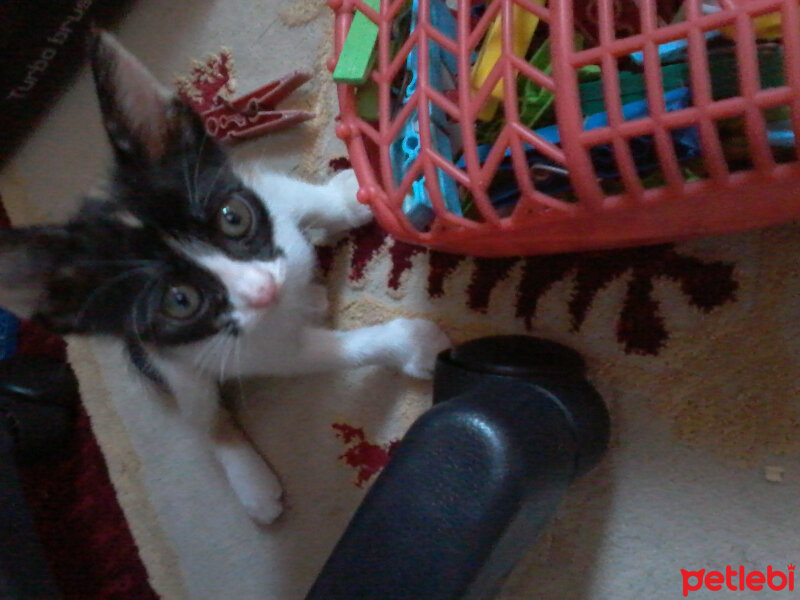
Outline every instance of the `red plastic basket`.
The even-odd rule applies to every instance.
[[[480,18],[471,13],[473,0],[460,0],[454,13],[458,32],[452,40],[433,27],[428,9],[432,0],[419,0],[418,25],[393,57],[390,38],[393,20],[406,5],[406,0],[382,0],[378,14],[359,0],[333,0],[329,3],[336,13],[334,66],[356,9],[379,25],[376,59],[370,78],[378,85],[378,118],[370,123],[357,115],[355,85],[338,85],[341,119],[336,133],[346,144],[361,186],[358,199],[370,205],[379,223],[398,239],[450,252],[482,256],[504,256],[575,251],[655,243],[771,225],[800,217],[800,166],[795,155],[777,160],[767,138],[766,112],[777,107],[786,111],[790,131],[800,133],[800,13],[797,0],[719,0],[717,13],[705,14],[700,0],[686,0],[684,21],[661,25],[656,0],[640,0],[632,5],[638,16],[634,29],[621,35],[614,21],[614,0],[597,0],[596,44],[575,49],[576,10],[586,2],[551,0],[543,6],[530,0],[492,0]],[[532,67],[524,58],[513,54],[511,20],[515,5],[538,16],[549,27],[551,75]],[[520,122],[517,89],[519,78],[527,78],[554,94],[554,110],[561,143],[550,143]],[[691,101],[684,109],[666,110],[658,45],[675,40],[686,40]],[[782,16],[783,83],[773,87],[762,87],[754,19],[776,12]],[[738,92],[730,97],[713,99],[706,34],[723,28],[735,42],[735,63],[738,69]],[[633,120],[624,120],[619,77],[619,60],[637,51],[643,52],[642,68],[649,114]],[[498,81],[504,82],[504,122],[493,148],[482,161],[477,154],[476,116]],[[599,66],[608,125],[585,131],[577,71],[588,64]],[[474,90],[470,81],[471,58],[495,18],[502,19],[503,54],[483,87]],[[419,113],[420,150],[418,159],[398,183],[392,170],[390,147],[412,110]],[[464,166],[459,167],[436,151],[429,131],[429,102],[443,110],[462,138]],[[572,191],[568,200],[539,190],[524,151],[532,147],[565,170]],[[430,86],[426,59],[431,39],[457,58],[456,89],[447,94]],[[419,71],[416,94],[393,116],[391,86],[415,44],[419,47]],[[422,232],[407,219],[401,207],[413,181],[423,178],[436,218]],[[676,155],[672,135],[683,128],[696,128],[703,176],[689,181]],[[510,214],[499,213],[490,201],[490,186],[503,160],[510,163],[520,194]],[[437,175],[444,172],[471,196],[475,212],[470,219],[446,210]],[[632,152],[631,139],[651,139],[662,183],[646,187]],[[741,120],[747,165],[732,166],[719,125],[732,118]],[[604,144],[614,152],[618,189],[610,191],[597,176],[591,150]]]

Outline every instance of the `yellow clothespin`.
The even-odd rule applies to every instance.
[[[780,12],[773,12],[753,18],[753,25],[757,39],[765,40],[776,40],[782,38],[782,17]],[[735,28],[731,27],[725,27],[721,29],[725,36],[731,39],[735,39]]]
[[[471,80],[473,88],[477,89],[485,82],[489,74],[499,59],[502,52],[502,15],[498,13],[488,30],[477,59],[472,69]],[[514,54],[524,58],[540,20],[538,16],[515,4],[512,8],[512,45]],[[491,120],[503,98],[503,82],[501,79],[492,91],[486,103],[479,113],[478,118],[485,121]],[[533,0],[541,6],[546,5],[547,0]]]

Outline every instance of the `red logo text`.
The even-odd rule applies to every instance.
[[[687,597],[690,593],[704,588],[713,591],[729,590],[734,591],[758,591],[767,590],[780,591],[785,590],[794,591],[794,580],[795,564],[789,564],[785,572],[774,568],[770,564],[765,571],[746,571],[744,566],[739,565],[738,570],[730,566],[726,566],[725,572],[702,569],[695,571],[681,569],[683,588],[683,596]]]

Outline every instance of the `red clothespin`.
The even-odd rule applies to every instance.
[[[201,113],[208,133],[221,141],[229,142],[242,140],[284,129],[313,118],[315,114],[302,110],[277,110],[276,106],[303,84],[311,79],[311,74],[295,71],[233,101],[227,101],[218,96],[215,101],[217,105]]]

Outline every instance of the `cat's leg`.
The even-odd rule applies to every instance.
[[[301,221],[303,227],[323,229],[330,236],[334,236],[340,233],[365,224],[372,220],[372,213],[368,206],[358,202],[356,195],[359,189],[359,185],[353,169],[347,169],[336,174],[325,184],[320,186],[322,194],[319,201],[308,205]]]
[[[194,370],[183,369],[166,361],[154,361],[164,378],[185,420],[209,440],[214,454],[222,468],[232,489],[249,516],[258,523],[270,524],[282,513],[282,489],[278,478],[254,447],[246,435],[234,422],[229,414],[221,408],[217,382],[211,377],[204,376]]]
[[[348,230],[365,224],[372,219],[372,213],[368,207],[358,202],[356,195],[359,188],[354,171],[350,169],[339,172],[325,183],[318,185],[294,179],[284,175],[266,172],[251,168],[240,172],[243,180],[265,199],[270,210],[279,211],[296,223],[301,229],[322,231],[325,236],[331,237]]]
[[[250,517],[255,521],[262,524],[272,523],[283,511],[282,499],[283,491],[281,485],[275,473],[258,453],[249,439],[226,411],[221,410],[217,425],[212,435],[215,455],[222,467],[233,490]]]
[[[349,331],[335,331],[319,328],[308,327],[293,341],[294,346],[290,348],[285,345],[278,349],[249,350],[243,353],[243,358],[237,366],[241,376],[274,375],[292,375],[332,371],[370,365],[384,366],[396,369],[415,378],[432,378],[437,354],[451,346],[451,342],[436,324],[427,320],[399,318],[382,324]]]

